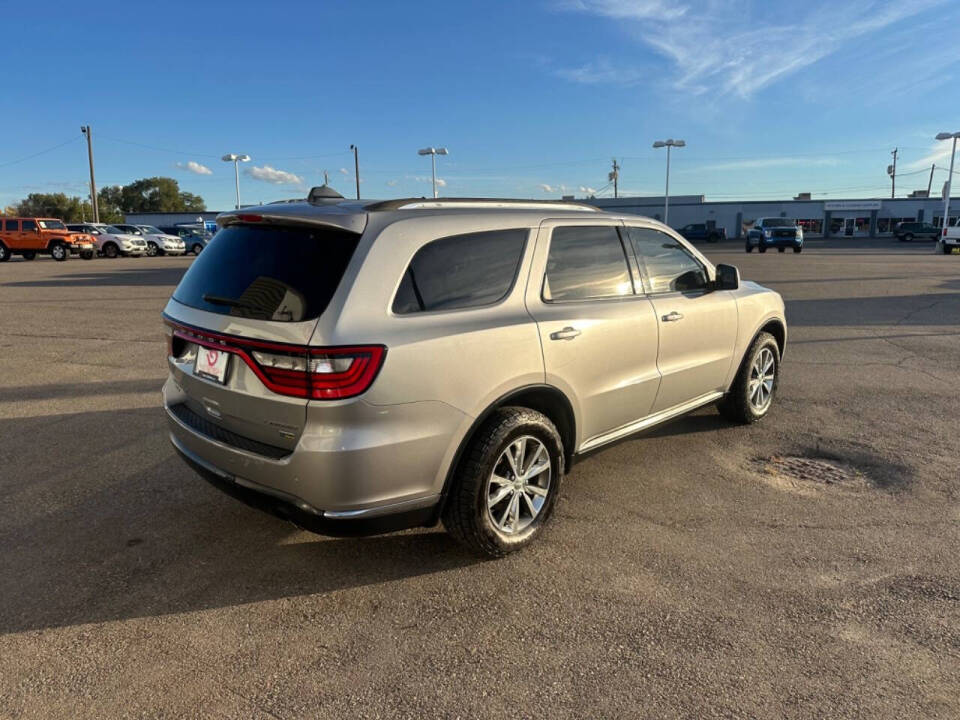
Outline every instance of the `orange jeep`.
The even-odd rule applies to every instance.
[[[19,254],[26,260],[33,260],[38,253],[49,253],[55,260],[64,261],[72,254],[78,254],[84,259],[91,259],[94,254],[94,242],[90,236],[68,230],[61,220],[46,218],[22,218],[0,217],[0,262],[6,261],[14,254]]]

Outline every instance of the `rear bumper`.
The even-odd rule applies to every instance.
[[[434,524],[436,520],[435,504],[411,507],[407,504],[400,504],[385,514],[365,515],[362,511],[354,514],[324,512],[295,497],[231,475],[211,465],[189,450],[171,433],[171,442],[183,460],[201,477],[219,490],[249,506],[293,523],[305,530],[324,535],[343,537],[372,535]]]
[[[310,403],[306,410],[306,424],[293,449],[284,449],[239,436],[193,411],[192,419],[181,407],[187,397],[171,375],[163,389],[171,442],[193,467],[201,466],[206,480],[212,472],[218,488],[252,505],[294,520],[297,524],[320,533],[361,534],[386,531],[376,528],[419,525],[434,517],[449,463],[467,417],[442,402],[422,402],[388,406],[373,406],[359,399],[327,403]],[[394,515],[403,516],[389,521],[381,518]]]

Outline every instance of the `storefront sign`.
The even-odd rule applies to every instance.
[[[880,210],[882,205],[882,200],[840,200],[836,201],[824,201],[824,211],[839,211]]]

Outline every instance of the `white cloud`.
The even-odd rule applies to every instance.
[[[952,141],[936,141],[931,147],[928,153],[918,160],[898,165],[898,177],[901,170],[910,171],[923,169],[927,169],[934,164],[948,171],[953,144]]]
[[[341,174],[347,176],[351,174],[346,168],[340,168],[339,171]]]
[[[887,28],[901,26],[905,20],[948,0],[853,0],[843,3],[822,0],[818,3],[788,3],[780,7],[750,1],[690,0],[686,3],[670,4],[656,0],[562,0],[555,5],[558,9],[591,14],[624,24],[627,31],[641,43],[667,59],[674,69],[673,85],[695,94],[733,94],[744,98],[837,52],[856,39]],[[558,71],[558,75],[574,82],[630,84],[638,80],[637,70],[617,67],[609,61],[601,59],[581,66]],[[882,49],[886,38],[877,36],[877,53]]]
[[[285,184],[292,185],[304,185],[304,179],[293,173],[277,169],[267,165],[260,167],[250,167],[244,169],[244,173],[248,176],[254,179],[273,184],[281,185]]]
[[[189,161],[185,163],[181,162],[176,162],[176,167],[200,175],[213,175],[212,170],[208,167],[200,163],[193,161]]]
[[[413,180],[419,183],[432,183],[432,176],[407,176],[408,178]],[[447,187],[447,181],[439,177],[435,180],[438,187]]]
[[[552,193],[557,192],[558,188],[549,184],[541,183],[539,186],[543,192],[548,193]]]
[[[597,189],[587,186],[580,185],[579,188],[579,192],[589,195],[594,195],[597,193]]]
[[[447,181],[441,178],[436,178],[436,183],[438,187],[446,187],[447,185]]]
[[[399,184],[400,180],[393,179],[391,180],[386,181],[386,185],[390,187],[395,187]]]

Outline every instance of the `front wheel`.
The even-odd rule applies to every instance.
[[[0,241],[0,262],[7,262],[10,258],[10,253],[6,246]]]
[[[103,250],[103,254],[108,258],[114,259],[118,257],[119,253],[119,250],[116,244],[112,243],[109,243],[104,246]]]
[[[720,414],[732,421],[747,424],[755,423],[764,417],[770,410],[779,382],[780,353],[775,338],[769,333],[761,332],[757,337],[746,354],[735,379],[729,391],[717,405]]]
[[[907,242],[912,242],[914,238],[915,237],[911,234],[907,234],[902,237],[902,241]]]
[[[504,407],[495,411],[474,436],[457,470],[443,516],[444,525],[457,540],[480,555],[500,557],[525,547],[539,535],[555,507],[564,471],[564,457],[562,441],[554,424],[543,414],[525,407]]]
[[[147,246],[146,254],[151,257],[156,257],[159,253],[159,248],[155,242],[149,242]]]
[[[50,251],[52,257],[57,261],[64,261],[68,259],[69,255],[69,250],[65,245],[57,244],[52,247]]]

